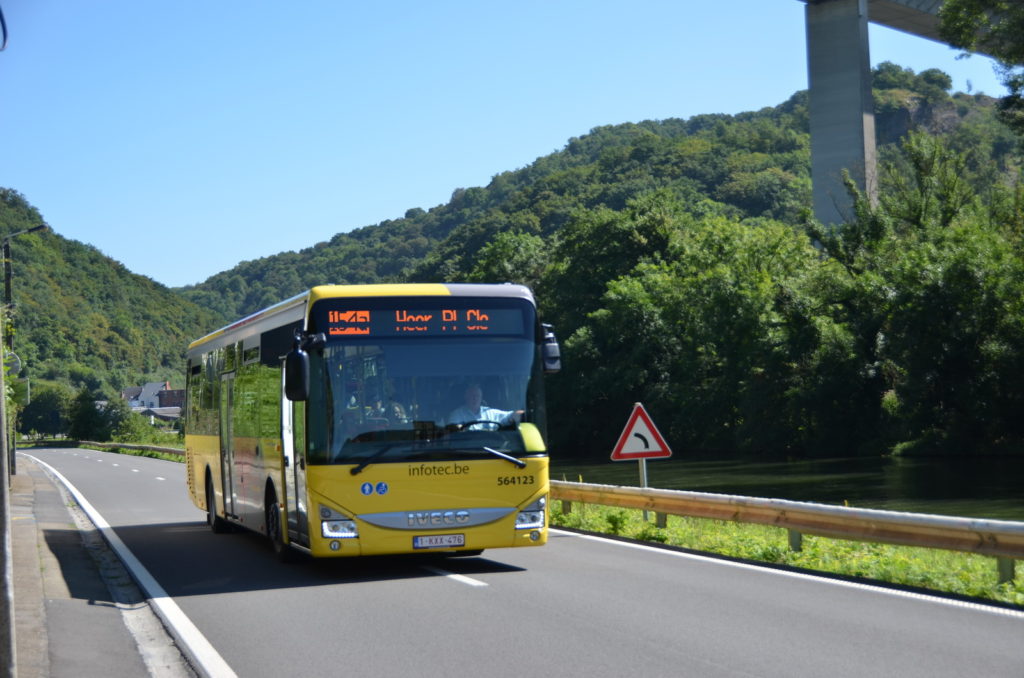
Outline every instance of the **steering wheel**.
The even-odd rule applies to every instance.
[[[489,420],[472,420],[472,421],[456,424],[455,427],[457,431],[462,431],[467,429],[472,426],[479,425],[483,425],[489,427],[482,430],[496,431],[499,430],[501,426],[500,422]]]

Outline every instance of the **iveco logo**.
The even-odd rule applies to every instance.
[[[461,525],[469,522],[471,513],[467,510],[450,511],[408,512],[408,527],[425,527],[455,525]]]

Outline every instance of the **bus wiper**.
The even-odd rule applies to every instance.
[[[351,475],[356,475],[361,472],[376,459],[383,455],[391,449],[397,446],[397,442],[392,444],[386,445],[369,456],[350,471]]]
[[[498,450],[483,445],[482,449],[491,454],[506,460],[512,463],[519,468],[524,468],[527,466],[526,462]]]

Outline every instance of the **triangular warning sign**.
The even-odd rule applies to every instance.
[[[629,419],[611,455],[611,459],[615,461],[652,458],[669,458],[672,453],[641,403],[636,403]]]

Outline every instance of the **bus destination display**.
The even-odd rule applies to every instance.
[[[320,317],[327,322],[322,325],[329,338],[381,337],[407,335],[441,336],[446,335],[510,335],[521,336],[523,332],[523,312],[517,308],[435,308],[408,308],[328,310]]]

